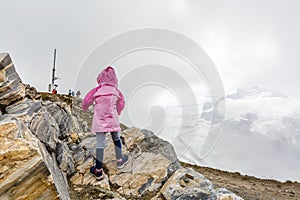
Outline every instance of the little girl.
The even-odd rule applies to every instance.
[[[92,131],[96,133],[97,144],[96,147],[96,165],[90,168],[90,172],[99,180],[103,178],[103,160],[105,144],[106,133],[110,132],[115,146],[115,150],[117,162],[117,168],[123,168],[128,161],[128,155],[122,155],[122,146],[119,133],[121,130],[119,123],[119,116],[124,107],[125,103],[123,95],[117,88],[118,84],[118,80],[113,67],[109,66],[101,72],[97,77],[97,81],[99,85],[90,91],[85,97],[82,104],[82,109],[87,112],[89,106],[95,103],[94,108],[94,112],[92,126]]]

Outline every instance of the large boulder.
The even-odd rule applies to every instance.
[[[74,172],[75,171],[74,162],[71,152],[68,146],[65,142],[62,142],[58,143],[56,152],[57,158],[57,163],[60,169],[68,175],[72,175]]]
[[[181,167],[174,150],[171,144],[159,138],[149,131],[135,128],[131,128],[122,132],[126,142],[123,149],[123,153],[129,155],[129,162],[122,170],[118,170],[116,166],[114,145],[110,135],[107,135],[107,145],[105,152],[104,162],[107,173],[103,182],[104,183],[109,184],[115,188],[117,192],[126,197],[133,197],[140,198],[152,194],[157,193],[159,190],[172,174],[175,171]],[[89,169],[93,164],[93,158],[95,155],[95,148],[96,142],[94,133],[89,133],[80,135],[81,137],[80,149],[85,150],[86,160],[83,164],[77,166],[78,172],[71,178],[71,182],[76,185],[85,184],[95,186],[95,180],[89,173]]]
[[[26,98],[24,99],[19,101],[11,105],[6,107],[5,109],[6,113],[11,115],[18,116],[23,116],[25,115],[32,116],[34,112],[35,113],[38,112],[42,107],[41,102],[39,101],[34,101]]]
[[[45,107],[46,107],[47,112],[54,118],[57,124],[59,129],[59,133],[58,137],[59,139],[63,139],[69,136],[69,133],[73,130],[74,126],[72,125],[74,125],[70,108],[66,103],[62,102],[58,102],[52,103],[53,102],[48,102]]]
[[[227,190],[223,188],[216,189],[211,182],[202,175],[191,168],[181,168],[174,173],[163,186],[160,192],[164,199],[171,200],[196,200],[200,199],[211,200],[242,200],[242,198]]]
[[[116,169],[116,162],[112,162],[115,158],[113,141],[109,143],[106,154],[110,154],[105,157],[105,162],[108,170],[111,183],[120,188],[117,191],[125,196],[132,196],[141,197],[158,192],[159,190],[172,174],[175,171],[181,167],[174,150],[171,144],[156,136],[151,131],[145,130],[140,130],[136,128],[131,128],[124,131],[123,133],[126,143],[124,150],[129,156],[130,162],[121,170]]]
[[[37,113],[33,116],[31,121],[29,125],[29,128],[39,139],[47,148],[50,152],[55,152],[56,148],[56,146],[59,141],[58,137],[60,132],[57,124],[54,118],[43,108]]]
[[[162,194],[165,199],[173,200],[194,199],[204,199],[211,200],[216,199],[216,197],[215,192],[214,192],[212,183],[199,173],[190,168],[183,168],[176,171],[164,185],[161,191]]]
[[[66,173],[63,172],[59,167],[56,161],[56,156],[54,152],[49,152],[45,146],[44,144],[39,141],[38,140],[39,151],[45,164],[50,172],[54,182],[55,187],[60,199],[63,200],[70,200],[69,187],[67,178]]]
[[[0,56],[0,105],[5,106],[6,106],[16,101],[16,100],[24,98],[25,94],[25,89],[18,74],[17,74],[9,54],[5,53],[1,53]]]
[[[35,142],[37,139],[25,126],[22,122],[12,119],[8,119],[1,122],[0,127],[0,195],[0,199],[58,199],[55,187],[50,177],[50,174],[42,160]]]

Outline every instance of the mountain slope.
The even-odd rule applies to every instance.
[[[264,178],[271,178],[284,181],[287,180],[300,180],[300,173],[298,169],[300,165],[300,103],[299,99],[289,98],[279,93],[258,87],[255,87],[249,90],[239,90],[235,93],[227,96],[222,100],[225,101],[226,109],[225,123],[222,132],[221,137],[217,145],[205,161],[211,166],[230,171],[239,171],[243,173]],[[217,105],[216,109],[206,108],[203,119],[207,119],[213,112],[217,112]]]

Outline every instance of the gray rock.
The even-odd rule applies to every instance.
[[[85,121],[82,121],[81,125],[83,132],[90,132],[91,130],[91,128],[87,125],[89,124]]]
[[[169,160],[174,161],[172,162],[177,162],[179,168],[180,164],[177,158],[177,156],[173,147],[170,143],[156,136],[152,131],[144,129],[141,130],[141,131],[145,136],[144,140],[143,140],[138,144],[140,149],[143,151],[148,152],[150,152],[156,154],[160,154]]]
[[[30,99],[37,99],[35,98],[40,97],[38,94],[37,90],[35,89],[37,88],[32,87],[28,84],[24,84],[25,88],[25,97],[29,98]]]
[[[53,152],[50,154],[47,150],[44,144],[40,142],[38,142],[39,147],[39,151],[42,157],[44,162],[51,174],[52,175],[55,186],[61,200],[70,200],[69,188],[67,179],[66,174],[61,171],[57,164],[55,157],[55,153]]]
[[[59,128],[55,120],[48,112],[43,109],[41,109],[38,113],[33,116],[31,121],[29,125],[29,129],[38,137],[40,141],[44,143],[49,151],[53,151],[53,153],[56,149],[56,145],[59,141],[58,137],[59,133]]]
[[[94,133],[92,137],[90,137],[83,139],[81,143],[80,144],[80,148],[86,151],[86,156],[92,155],[90,156],[95,156],[96,140],[96,136]]]
[[[145,136],[144,140],[141,141],[138,145],[138,149],[145,152],[150,152],[154,154],[160,154],[167,159],[171,161],[171,165],[168,168],[168,175],[170,175],[175,171],[180,168],[181,168],[181,165],[178,159],[173,146],[168,142],[158,137],[152,132],[148,130],[144,129],[140,130]]]
[[[61,142],[57,144],[56,157],[57,155],[57,163],[60,169],[64,172],[69,176],[73,174],[75,170],[73,157],[72,156],[71,152],[68,147],[68,146],[65,142]]]
[[[83,149],[78,145],[73,143],[74,144],[70,144],[69,146],[70,150],[72,153],[75,166],[77,166],[83,163],[85,159],[85,153]]]
[[[190,168],[182,168],[173,173],[173,174],[164,185],[161,190],[160,192],[161,192],[165,199],[171,200],[198,199],[203,199],[212,200],[217,199],[212,183],[199,173]],[[186,185],[183,187],[180,183],[181,180],[186,180]]]
[[[110,180],[112,183],[121,186],[118,190],[121,194],[130,195],[134,195],[137,197],[142,197],[159,191],[162,186],[174,172],[181,167],[174,150],[170,143],[156,136],[150,130],[140,130],[136,128],[130,128],[125,130],[123,135],[125,139],[126,144],[124,149],[127,149],[130,159],[129,164],[126,165],[124,169],[119,172],[116,172],[116,166],[115,162],[110,162],[115,158],[113,142],[109,141],[105,157],[105,162],[110,174]]]
[[[15,116],[27,115],[31,116],[32,114],[37,112],[42,108],[41,103],[40,101],[33,101],[29,99],[26,98],[22,100],[5,108],[6,112],[6,113],[11,114]]]
[[[11,59],[8,53],[0,53],[0,70],[4,69],[4,68],[10,64],[11,64]]]
[[[78,122],[80,127],[81,127],[82,132],[89,132],[91,131],[90,127],[91,129],[93,114],[93,109],[91,108],[86,112],[82,111],[81,107],[82,101],[82,99],[75,97],[73,97],[72,106],[72,112],[73,116],[76,116]]]
[[[217,198],[223,200],[224,198],[224,200],[228,199],[233,200],[243,200],[243,199],[230,191],[224,188],[220,188],[216,190],[216,194]]]
[[[19,99],[20,99],[24,98],[25,94],[25,90],[24,86],[21,82],[21,80],[18,74],[17,73],[9,55],[9,54],[5,53],[1,53],[0,56],[0,105],[4,105],[5,106],[9,105]]]
[[[74,130],[73,129],[73,119],[71,114],[67,107],[68,107],[67,104],[60,103],[53,103],[51,104],[46,106],[46,109],[49,113],[55,120],[59,128],[59,133],[58,137],[59,139],[63,139],[69,136],[70,131]]]

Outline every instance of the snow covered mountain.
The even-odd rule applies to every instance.
[[[228,95],[227,94],[227,98],[236,99],[250,99],[270,97],[278,97],[287,98],[286,96],[274,90],[262,88],[263,87],[254,86],[256,87],[254,87],[250,89],[237,89],[236,93],[235,93]]]
[[[225,101],[226,109],[225,123],[222,131],[221,138],[211,154],[204,160],[210,166],[232,171],[239,171],[243,173],[266,178],[273,178],[281,180],[295,180],[300,181],[300,171],[299,173],[300,162],[300,98],[290,98],[275,91],[257,87],[250,89],[238,89],[236,93],[228,95],[220,101]],[[218,112],[217,105],[213,110],[213,106],[206,103],[203,107],[202,119],[208,120],[214,112]]]
[[[300,134],[300,99],[291,99],[277,92],[257,87],[255,87],[249,90],[243,90],[239,89],[236,93],[227,96],[225,100],[227,109],[226,118],[228,122],[238,121],[242,122],[243,121],[249,123],[250,132],[266,135],[269,139],[285,143],[288,145],[292,145],[297,143],[297,138]],[[298,137],[298,144],[300,142]]]

